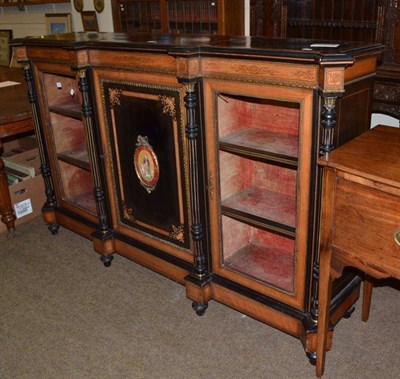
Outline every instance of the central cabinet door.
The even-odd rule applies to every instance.
[[[129,72],[119,72],[95,70],[95,82],[99,87],[98,94],[101,98],[100,126],[105,155],[108,190],[111,204],[112,228],[118,233],[164,252],[192,262],[189,219],[189,187],[187,167],[187,151],[186,146],[183,97],[185,93],[175,77]]]
[[[207,79],[205,83],[206,132],[207,136],[209,170],[208,175],[209,185],[211,234],[212,246],[212,271],[220,276],[300,309],[304,306],[309,216],[312,132],[312,90],[238,82],[215,79]]]

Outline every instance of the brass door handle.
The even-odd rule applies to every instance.
[[[395,242],[400,246],[400,229],[396,229],[398,230],[395,230],[393,234]]]

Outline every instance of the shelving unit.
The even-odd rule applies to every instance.
[[[223,34],[244,35],[244,4],[243,0],[129,0],[112,0],[114,27],[114,31],[136,33],[151,32],[155,33],[198,34]]]
[[[90,168],[84,125],[82,120],[81,105],[82,99],[75,77],[43,72],[43,84],[46,101],[48,106],[49,122],[48,134],[52,142],[53,157],[52,162],[57,173],[55,183],[56,189],[60,194],[60,202],[66,207],[77,207],[94,215],[96,211],[96,206],[93,194],[93,180]]]
[[[219,93],[216,112],[219,137],[219,158],[222,225],[222,251],[220,259],[220,267],[215,268],[224,276],[225,268],[229,270],[228,276],[232,274],[248,276],[269,285],[293,292],[294,259],[295,255],[294,240],[296,233],[296,195],[299,143],[300,104],[296,103],[277,101],[273,99],[244,96],[238,95]]]

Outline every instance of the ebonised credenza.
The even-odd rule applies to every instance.
[[[318,308],[319,255],[318,250],[321,175],[317,163],[318,158],[369,129],[373,81],[382,45],[362,43],[316,44],[311,40],[189,35],[79,33],[18,39],[13,42],[15,53],[25,73],[40,151],[47,198],[42,214],[53,235],[62,226],[92,240],[94,249],[108,267],[115,255],[123,256],[182,284],[197,314],[204,314],[209,302],[215,300],[279,329],[301,340],[310,361],[315,361]],[[333,325],[349,313],[358,298],[361,277],[348,270],[334,286],[330,314]]]

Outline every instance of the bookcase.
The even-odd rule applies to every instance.
[[[162,0],[112,0],[112,4],[114,25],[114,30],[118,32],[127,32],[134,33],[147,32],[205,34],[223,34],[244,35],[244,0],[238,0]]]
[[[63,226],[92,240],[94,249],[108,267],[113,257],[120,255],[163,275],[183,285],[196,313],[203,316],[210,302],[217,301],[298,338],[311,361],[315,360],[318,315],[319,225],[321,174],[317,164],[318,157],[354,138],[370,127],[372,83],[382,45],[350,42],[339,45],[313,45],[314,41],[223,36],[206,36],[106,33],[79,33],[38,38],[30,37],[13,41],[15,52],[25,71],[36,114],[37,135],[43,150],[42,163],[47,199],[43,211],[45,220],[54,234]],[[334,286],[330,314],[332,326],[350,312],[358,298],[361,279],[355,272],[349,271]]]
[[[250,0],[250,35],[261,35],[270,37],[297,38],[310,38],[323,40],[379,42],[385,45],[385,49],[380,58],[374,86],[373,105],[373,112],[382,113],[400,119],[400,41],[398,37],[400,30],[400,2],[396,0],[364,0],[355,2],[351,0]]]

